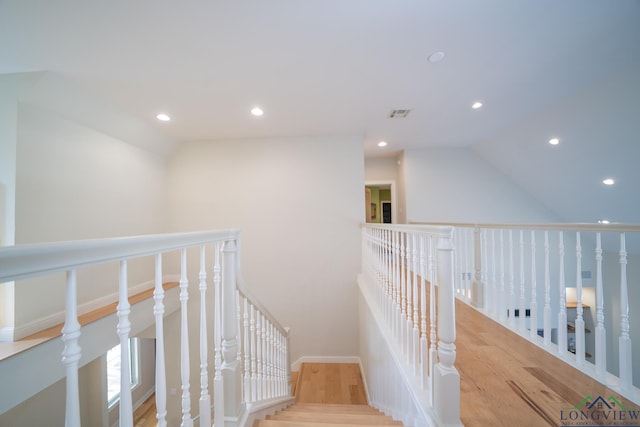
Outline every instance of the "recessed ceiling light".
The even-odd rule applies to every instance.
[[[385,147],[389,144],[385,141],[381,141],[378,143],[378,147]]]
[[[483,104],[481,102],[477,101],[473,103],[472,107],[473,109],[477,109],[481,108]]]
[[[603,184],[610,186],[615,184],[615,180],[611,178],[607,178],[602,181]]]
[[[559,139],[557,138],[553,138],[549,140],[549,144],[554,145],[558,145],[559,143]]]
[[[255,116],[261,116],[265,113],[264,112],[261,108],[257,107],[255,107],[251,109],[251,114]]]
[[[170,116],[167,116],[169,115],[162,113],[160,113],[156,115],[156,117],[158,120],[166,122],[171,120]]]
[[[602,224],[610,224],[610,221],[605,219],[601,219],[597,221],[599,222],[597,223]]]
[[[445,56],[445,53],[442,51],[438,51],[436,52],[435,52],[428,57],[429,62],[434,63],[435,63],[439,62],[443,60]]]

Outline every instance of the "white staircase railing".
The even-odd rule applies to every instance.
[[[193,426],[195,420],[200,426],[211,425],[212,408],[216,426],[241,426],[250,424],[253,414],[291,403],[288,331],[242,287],[237,256],[240,234],[237,230],[216,231],[16,246],[0,248],[0,283],[67,272],[65,320],[62,335],[64,346],[62,361],[66,371],[66,426],[81,426],[78,374],[82,359],[83,329],[78,321],[77,289],[89,283],[78,283],[77,271],[99,264],[118,263],[119,272],[117,319],[117,332],[122,351],[121,368],[120,427],[133,426],[133,411],[129,373],[131,369],[128,348],[132,327],[127,266],[130,260],[146,257],[155,258],[155,270],[148,273],[155,278],[153,314],[156,334],[156,369],[155,392],[158,426],[167,426],[167,395],[165,354],[179,348],[181,381],[181,426]],[[180,255],[180,287],[181,331],[179,344],[164,342],[163,318],[165,313],[165,292],[163,288],[163,259],[177,251]],[[200,388],[191,391],[190,340],[188,317],[189,287],[189,262],[187,255],[190,249],[198,251],[198,288],[200,295],[199,358]],[[215,318],[213,328],[214,369],[211,374],[207,362],[211,358],[208,340],[211,331],[208,319]],[[10,394],[13,388],[8,381],[3,381],[1,396]],[[213,409],[209,389],[209,377],[213,377]],[[60,363],[53,354],[53,360],[42,360],[41,363]],[[192,397],[199,402],[197,406],[192,405]],[[191,413],[194,407],[198,407],[196,416]]]
[[[436,223],[428,226],[454,226],[456,254],[455,281],[456,296],[507,327],[634,402],[640,405],[640,363],[633,363],[631,327],[639,324],[640,313],[638,285],[640,278],[640,226],[620,224],[454,224]]]
[[[359,278],[361,293],[367,307],[360,324],[361,344],[361,356],[369,390],[371,404],[409,425],[421,426],[440,425],[454,426],[460,424],[460,378],[455,366],[456,348],[453,227],[365,224],[363,228],[363,273]]]

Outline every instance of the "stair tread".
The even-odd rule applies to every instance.
[[[315,412],[293,411],[283,411],[275,414],[267,416],[267,419],[274,420],[282,420],[320,422],[330,422],[360,424],[373,424],[377,425],[390,423],[394,423],[393,418],[380,413],[360,413],[356,414],[336,413]]]
[[[295,420],[291,421],[287,420],[260,420],[255,423],[253,427],[291,427],[295,426],[314,427],[361,427],[364,425],[372,425],[370,424],[340,423],[324,422],[297,421]],[[392,423],[384,424],[374,424],[377,426],[399,426],[403,425],[397,421]]]
[[[370,412],[379,413],[379,411],[372,407],[368,405],[342,404],[334,404],[312,403],[297,403],[287,408],[289,410],[321,411],[323,412],[332,411],[357,412]]]

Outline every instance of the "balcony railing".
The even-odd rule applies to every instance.
[[[360,287],[366,307],[360,324],[361,350],[365,377],[369,387],[371,404],[409,425],[420,426],[440,425],[455,426],[460,425],[460,376],[455,367],[456,346],[453,227],[434,226],[382,225],[367,224],[363,228],[363,273],[359,279]]]
[[[132,329],[132,308],[129,302],[129,284],[128,263],[135,259],[152,257],[156,267],[145,274],[155,279],[153,311],[156,343],[155,393],[158,426],[167,426],[167,396],[165,354],[179,347],[181,383],[181,426],[192,426],[196,419],[200,426],[212,425],[212,413],[215,425],[240,426],[252,422],[252,414],[291,402],[288,333],[262,305],[251,296],[242,283],[237,255],[241,234],[235,230],[215,231],[17,246],[0,248],[0,283],[16,281],[16,286],[21,286],[21,279],[46,276],[59,272],[66,272],[65,317],[62,338],[64,349],[61,355],[50,355],[51,359],[38,361],[44,364],[63,363],[66,380],[66,426],[81,426],[78,370],[84,361],[82,353],[84,328],[79,325],[77,296],[79,287],[92,285],[90,281],[79,281],[77,272],[98,265],[116,263],[119,272],[117,318],[117,332],[122,351],[121,364],[119,426],[133,426],[133,412],[130,381],[129,339]],[[174,258],[177,253],[179,268],[180,343],[165,343],[163,331],[166,299],[163,284],[163,260]],[[188,318],[190,281],[195,275],[200,296],[199,307],[199,393],[191,390],[190,332]],[[14,391],[10,381],[2,381],[2,401]],[[199,400],[197,414],[192,414],[192,397]],[[209,377],[213,377],[213,408],[209,384]],[[10,369],[11,364],[0,362],[0,369]],[[197,266],[197,275],[189,270],[190,265]],[[214,362],[213,372],[208,371],[211,358]],[[192,263],[186,256],[197,252]],[[3,379],[9,379],[9,372],[1,374]],[[210,335],[214,337],[212,345],[208,343]],[[212,329],[208,319],[214,319]]]
[[[640,294],[637,286],[640,281],[640,226],[621,224],[477,224],[425,223],[424,226],[448,226],[454,228],[455,264],[455,295],[495,320],[634,402],[640,405],[640,365],[633,363],[632,350],[633,326],[640,324]]]

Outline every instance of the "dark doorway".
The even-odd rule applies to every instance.
[[[392,206],[391,202],[389,202],[383,201],[382,203],[381,201],[382,209],[382,222],[385,223],[392,223]]]

